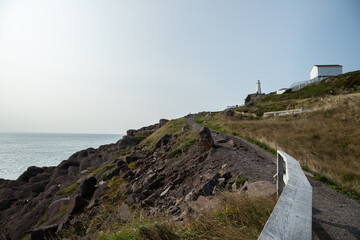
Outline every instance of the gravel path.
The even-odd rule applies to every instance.
[[[307,177],[313,188],[313,239],[360,239],[360,203],[343,195],[330,188],[325,184],[314,179],[312,175],[307,173]],[[255,145],[235,136],[219,133],[211,132],[215,143],[220,144],[225,138],[227,143],[231,140],[236,143],[238,151],[234,151],[222,152],[228,157],[239,158],[233,154],[243,154],[242,151],[245,151],[247,157],[240,157],[239,165],[244,167],[244,174],[253,180],[265,180],[273,182],[272,176],[276,173],[276,156]],[[195,123],[193,118],[187,118],[187,122],[195,129],[199,131],[202,126]],[[226,151],[226,147],[220,148]]]

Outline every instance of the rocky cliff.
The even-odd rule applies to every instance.
[[[176,221],[182,221],[201,196],[211,198],[216,191],[246,189],[243,185],[246,180],[250,182],[267,181],[272,192],[274,181],[272,177],[276,172],[275,157],[269,153],[239,138],[211,131],[205,128],[200,129],[190,117],[170,121],[162,120],[157,124],[137,130],[128,130],[126,135],[116,143],[102,146],[97,149],[90,148],[76,153],[55,167],[30,167],[15,181],[0,179],[0,239],[36,239],[65,238],[71,236],[88,239],[95,239],[100,232],[110,229],[114,223],[126,222],[134,211],[144,208],[149,216],[170,216]],[[251,188],[251,183],[247,185]]]

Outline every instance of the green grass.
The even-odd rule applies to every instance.
[[[130,152],[131,150],[131,148],[127,148],[123,149],[117,152],[117,157],[122,156]]]
[[[251,143],[255,144],[267,151],[271,153],[276,155],[277,153],[278,152],[274,149],[261,142],[254,139],[248,138],[246,138],[247,141]]]
[[[175,119],[168,122],[163,126],[161,128],[157,130],[141,142],[140,144],[144,146],[149,149],[153,149],[160,139],[167,134],[172,135],[181,131],[182,128],[188,126],[187,121],[183,118],[178,118],[180,119]]]
[[[99,166],[93,169],[89,168],[89,169],[91,172],[93,176],[95,176],[101,172],[107,170],[111,170],[115,168],[116,167],[116,163],[115,162],[110,160],[111,161],[109,161],[105,164]],[[102,177],[106,177],[105,175]]]
[[[76,184],[78,183],[75,183],[57,192],[56,195],[60,195],[71,196],[75,191],[76,190],[78,185]]]
[[[222,121],[222,117],[218,113],[216,116],[212,117],[199,117],[195,119],[195,122],[199,124],[204,126],[208,126],[211,130],[219,132],[236,136],[242,138],[242,136],[237,133],[236,129],[232,128],[227,125],[225,121]],[[261,142],[251,138],[245,138],[247,141],[256,145],[273,154],[276,154],[276,150]],[[225,123],[222,127],[219,122]]]
[[[327,95],[335,95],[342,94],[344,90],[350,93],[359,92],[359,89],[356,89],[356,86],[360,86],[360,71],[351,72],[339,75],[335,77],[331,77],[334,81],[326,83],[326,78],[319,84],[317,83],[311,84],[302,89],[298,91],[294,92],[289,91],[283,94],[278,95],[274,95],[268,96],[262,100],[262,102],[277,101],[295,99],[303,99],[317,97],[323,97]]]
[[[339,192],[347,196],[356,200],[360,203],[360,194],[357,194],[356,192],[344,189],[344,188],[335,184],[324,176],[320,174],[316,174],[315,176],[314,174],[314,178],[326,184],[330,187],[338,192]]]
[[[217,196],[218,201],[210,208],[205,208],[188,214],[184,221],[185,225],[181,226],[166,218],[161,218],[147,217],[144,211],[134,214],[132,219],[126,223],[113,225],[110,232],[100,234],[97,240],[121,240],[125,239],[138,240],[190,240],[213,239],[228,239],[232,240],[239,239],[257,239],[267,220],[276,202],[276,195],[263,197],[265,196],[248,197],[240,193],[234,193],[224,192]]]
[[[62,205],[64,206],[61,206],[57,215],[55,216],[57,217],[61,217],[65,215],[67,210],[68,205],[67,207],[67,205]]]
[[[144,131],[137,133],[134,137],[135,140],[137,144],[141,142],[151,135],[151,134],[155,132],[152,130],[147,130],[149,131]]]
[[[168,155],[170,157],[174,156],[178,153],[186,149],[198,141],[199,137],[199,134],[195,131],[191,130],[191,131],[184,133],[178,133],[176,140],[173,142],[172,147],[169,152]]]
[[[242,186],[247,180],[248,182],[248,178],[243,177],[239,176],[236,180],[236,182],[241,184]]]

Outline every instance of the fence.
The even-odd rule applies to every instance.
[[[317,77],[313,78],[314,79],[299,82],[293,83],[290,87],[292,91],[297,91],[307,86],[308,85],[322,80],[324,78],[318,77]]]
[[[302,170],[300,165],[296,160],[286,153],[281,151],[277,151],[277,191],[279,198],[277,203],[264,228],[258,240],[279,239],[311,239],[312,235],[312,188]]]
[[[299,108],[301,109],[286,110],[282,111],[266,112],[263,114],[263,117],[273,117],[285,115],[301,113],[303,110],[303,108]]]

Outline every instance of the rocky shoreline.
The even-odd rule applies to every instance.
[[[114,221],[127,221],[134,209],[147,209],[149,215],[158,216],[172,216],[174,220],[181,222],[191,208],[195,208],[198,201],[204,201],[203,197],[210,199],[218,189],[235,190],[239,188],[251,189],[252,184],[237,181],[240,177],[250,182],[265,181],[262,185],[274,192],[275,157],[269,153],[240,139],[211,131],[207,128],[197,129],[191,123],[181,128],[180,132],[172,134],[163,134],[153,147],[140,144],[140,142],[165,125],[168,121],[162,119],[159,123],[136,130],[128,130],[126,135],[116,143],[102,146],[97,149],[90,148],[76,153],[55,167],[29,167],[16,181],[0,179],[0,239],[45,239],[51,237],[58,237],[69,229],[77,229],[80,238],[95,239],[99,232],[110,228]],[[198,136],[196,142],[185,146],[186,138],[195,132]],[[116,205],[115,213],[108,217],[105,209]]]

